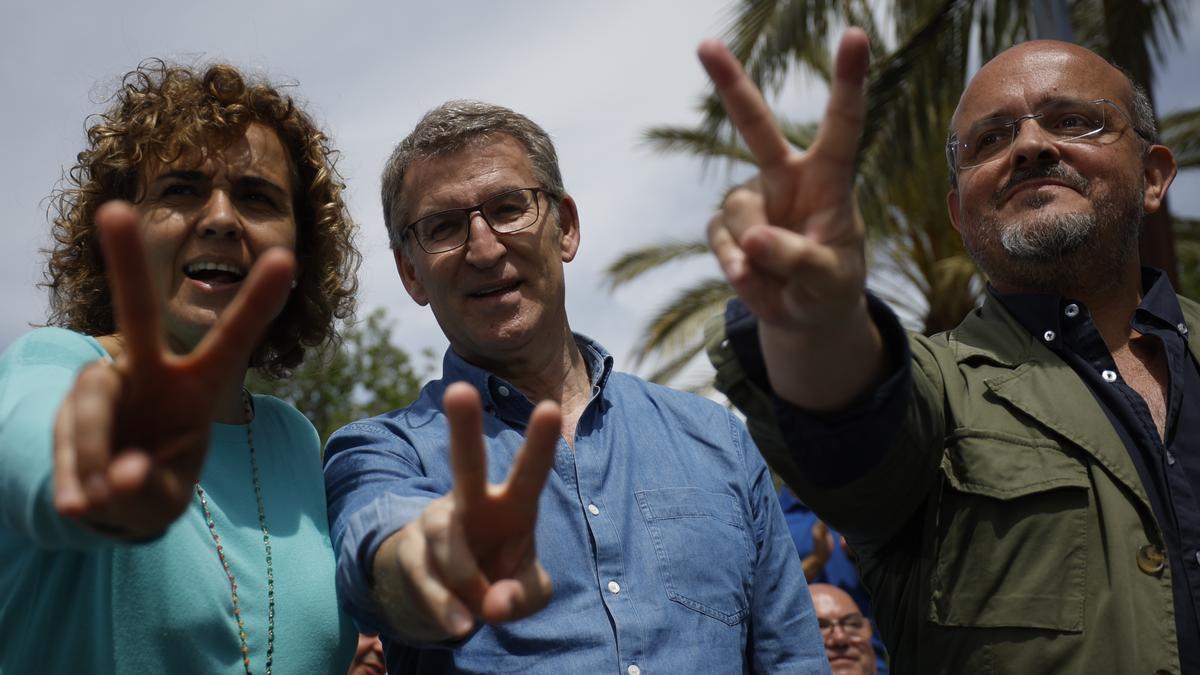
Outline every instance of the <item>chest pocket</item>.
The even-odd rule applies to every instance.
[[[754,554],[740,509],[732,496],[689,487],[637,491],[635,496],[655,549],[667,597],[674,602],[733,626],[741,622],[747,614]]]
[[[942,465],[944,480],[937,512],[937,546],[931,583],[930,621],[939,625],[969,627],[1028,627],[1075,633],[1082,631],[1085,600],[1089,498],[1089,483],[1086,466],[1051,442],[1024,438],[998,432],[967,432],[954,437]]]

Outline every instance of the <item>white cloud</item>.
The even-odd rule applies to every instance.
[[[412,304],[396,278],[378,207],[378,172],[391,149],[425,111],[451,97],[479,98],[508,105],[540,122],[556,139],[567,185],[580,204],[584,236],[580,255],[567,269],[569,309],[575,327],[592,334],[624,361],[645,320],[691,276],[715,273],[715,265],[705,260],[610,295],[601,285],[601,271],[621,250],[665,239],[697,238],[728,178],[722,170],[704,172],[695,160],[657,155],[640,143],[642,130],[656,124],[691,124],[699,120],[694,108],[707,83],[693,52],[700,39],[720,32],[733,4],[727,0],[661,3],[624,0],[601,3],[448,1],[436,3],[390,2],[320,3],[310,0],[237,3],[226,0],[188,4],[127,0],[117,9],[97,3],[42,2],[7,8],[0,34],[0,84],[6,93],[0,116],[4,163],[0,168],[0,210],[8,242],[0,251],[0,288],[5,310],[0,317],[0,349],[44,315],[44,296],[32,286],[40,277],[40,249],[48,235],[44,197],[83,144],[83,118],[103,108],[100,97],[112,89],[117,77],[146,57],[161,56],[186,61],[226,59],[280,81],[296,82],[298,96],[333,135],[341,149],[352,211],[363,228],[361,298],[365,310],[383,304],[398,321],[396,339],[413,354],[428,346],[440,352],[446,343],[428,310]],[[1172,62],[1161,87],[1182,105],[1196,105],[1200,97],[1190,65],[1196,63],[1196,17],[1184,37],[1191,51]],[[808,83],[785,90],[782,107],[795,119],[815,119],[824,107],[824,91]],[[1193,188],[1175,204],[1200,213]]]

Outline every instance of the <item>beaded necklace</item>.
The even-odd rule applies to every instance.
[[[250,396],[244,388],[242,394],[246,417],[247,442],[253,483],[265,551],[268,598],[268,634],[265,673],[270,675],[272,671],[274,632],[275,604],[271,543],[266,521],[261,488],[255,454],[251,424],[253,417],[253,409]],[[243,663],[247,675],[251,675],[249,650],[244,622],[240,609],[236,578],[226,557],[208,503],[206,493],[198,482],[195,489],[201,505],[207,526],[215,543],[218,556],[231,588],[233,614],[237,624]]]

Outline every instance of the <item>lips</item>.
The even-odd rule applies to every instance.
[[[498,297],[515,290],[521,285],[521,281],[517,280],[509,282],[499,282],[481,286],[474,290],[467,293],[468,296],[474,298],[481,298]]]
[[[1043,179],[1032,179],[1021,182],[1008,189],[1006,196],[1007,199],[1011,199],[1014,195],[1027,190],[1035,190],[1043,187],[1056,186],[1074,189],[1072,186],[1058,180],[1041,178]]]
[[[235,288],[245,279],[247,272],[246,268],[239,264],[225,261],[207,260],[197,260],[185,264],[183,268],[183,274],[190,280],[203,289],[217,291]]]

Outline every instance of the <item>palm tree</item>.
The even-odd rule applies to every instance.
[[[943,206],[949,178],[944,155],[945,133],[967,76],[971,52],[983,63],[1014,43],[1036,36],[1030,0],[916,0],[889,3],[883,15],[873,11],[869,0],[739,0],[727,36],[729,45],[764,92],[776,92],[798,70],[829,82],[832,76],[828,45],[845,25],[861,25],[871,38],[873,65],[868,85],[868,112],[858,160],[857,197],[871,234],[872,290],[918,320],[926,334],[951,328],[976,304],[984,282],[949,223]],[[1131,2],[1076,0],[1069,4],[1076,41],[1126,66],[1137,80],[1152,83],[1153,57],[1161,58],[1166,39],[1176,39],[1182,1],[1174,0]],[[733,292],[713,277],[686,288],[654,317],[636,348],[635,362],[654,358],[662,363],[649,377],[661,382],[676,376],[704,346],[698,326],[721,307]],[[658,150],[691,154],[705,159],[741,163],[753,161],[724,116],[719,100],[712,93],[700,104],[705,117],[698,128],[657,127],[646,132],[647,141]],[[608,270],[609,283],[614,289],[655,268],[705,251],[701,242],[672,243],[641,248],[621,256]],[[1178,152],[1181,168],[1195,167],[1200,144],[1200,108],[1167,117],[1161,124],[1164,139]],[[1194,262],[1196,283],[1200,285],[1200,226],[1180,242],[1180,257]],[[782,121],[788,139],[802,150],[811,141],[816,125]]]

